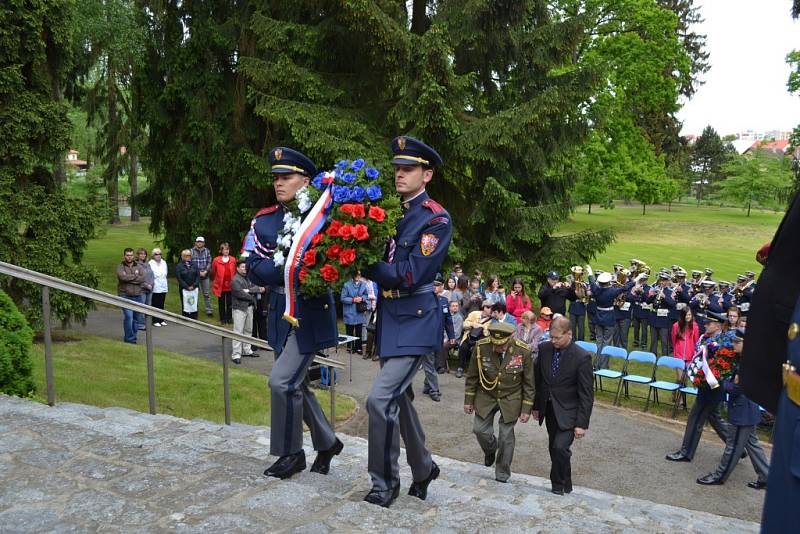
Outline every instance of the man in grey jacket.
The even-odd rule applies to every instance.
[[[237,271],[231,283],[233,329],[236,333],[248,336],[252,335],[253,310],[256,302],[256,294],[264,293],[265,288],[257,286],[247,279],[247,267],[244,260],[238,260],[237,265]],[[232,340],[232,359],[235,364],[240,364],[242,355],[250,358],[258,355],[252,351],[250,344]]]

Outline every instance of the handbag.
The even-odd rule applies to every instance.
[[[186,313],[192,313],[197,312],[198,288],[196,288],[190,291],[188,290],[182,290],[183,311]]]
[[[363,301],[361,301],[356,303],[356,311],[359,313],[364,313],[367,311],[368,307],[367,302]]]

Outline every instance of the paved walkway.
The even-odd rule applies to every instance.
[[[721,457],[723,444],[708,427],[693,462],[676,464],[665,460],[663,456],[679,447],[685,424],[598,403],[594,408],[587,437],[573,447],[573,471],[576,483],[585,487],[669,505],[759,522],[765,493],[747,488],[746,483],[756,478],[748,459],[741,462],[725,485],[708,487],[696,485],[695,479],[712,471]],[[472,433],[472,418],[463,413],[463,380],[451,375],[440,375],[443,400],[438,404],[419,394],[415,403],[427,435],[427,443],[435,454],[459,460],[481,464],[483,456]],[[367,393],[377,370],[377,363],[354,358],[340,351],[337,357],[347,363],[349,368],[340,378],[337,390],[354,397],[360,409],[352,419],[336,430],[349,436],[367,437],[367,417],[363,408]],[[516,425],[516,450],[512,468],[514,481],[519,473],[542,477],[548,477],[550,465],[547,449],[547,434],[543,427],[530,423]],[[160,348],[219,361],[220,350],[218,338],[171,325],[154,330],[155,345]],[[120,338],[122,333],[121,314],[113,310],[99,309],[91,314],[85,330],[90,333]],[[272,362],[271,353],[256,359],[245,358],[243,366],[268,375]],[[421,391],[423,376],[421,372],[415,377],[415,391]],[[166,387],[157,380],[158,388]]]
[[[382,509],[361,501],[370,484],[366,471],[366,443],[362,438],[343,436],[345,452],[334,460],[328,477],[306,471],[287,481],[262,477],[269,440],[266,429],[237,425],[229,427],[165,416],[152,416],[123,409],[106,409],[63,403],[53,408],[25,400],[0,396],[0,532],[73,532],[101,530],[119,532],[346,532],[640,532],[757,533],[758,524],[578,487],[570,496],[552,496],[547,479],[517,474],[508,485],[494,482],[492,469],[438,456],[443,475],[431,485],[427,502],[402,494],[391,509]],[[410,470],[403,464],[400,475],[404,489],[410,484]],[[313,453],[307,440],[306,454]]]

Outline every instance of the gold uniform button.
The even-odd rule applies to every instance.
[[[324,304],[323,308],[326,310],[330,307],[329,306],[328,304]]]
[[[791,342],[792,341],[797,337],[798,333],[800,333],[800,325],[797,323],[792,323],[789,328],[788,331],[788,338]]]
[[[420,309],[417,310],[417,315],[420,316],[424,315],[423,314],[423,311]]]

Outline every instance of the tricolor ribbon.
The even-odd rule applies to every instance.
[[[329,181],[323,180],[327,185],[319,198],[303,221],[298,231],[295,235],[284,266],[285,298],[285,311],[283,318],[296,327],[300,323],[295,316],[295,308],[297,288],[296,283],[303,256],[307,250],[314,236],[321,231],[325,224],[333,204],[332,187],[332,175]]]
[[[707,357],[707,346],[704,345],[694,356],[687,370],[687,372],[690,382],[694,383],[694,379],[699,371],[703,371],[705,380],[711,389],[716,389],[719,385],[708,364]]]

